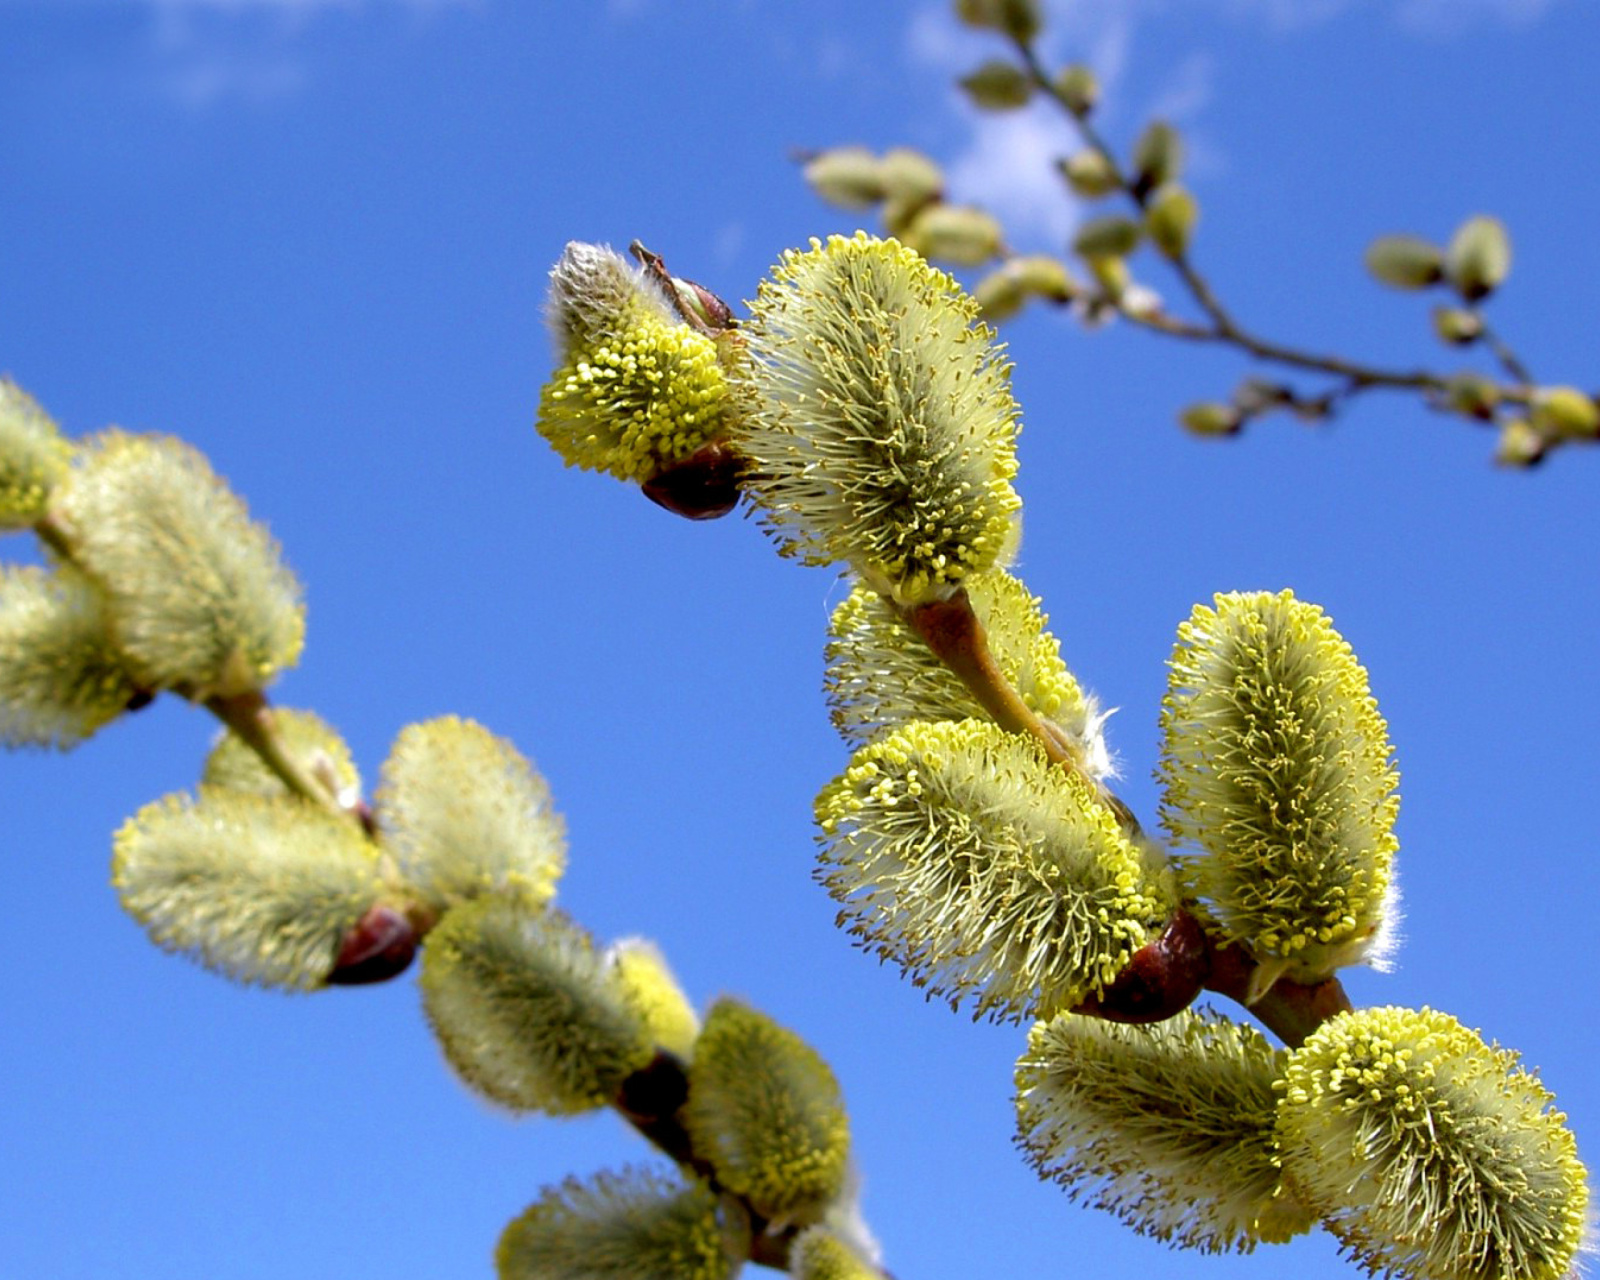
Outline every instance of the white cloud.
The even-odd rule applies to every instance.
[[[184,106],[203,108],[223,100],[262,102],[295,93],[310,80],[308,52],[319,22],[334,14],[367,14],[417,22],[443,10],[481,7],[489,0],[115,0],[123,8],[139,10],[147,14],[148,68],[143,81]]]

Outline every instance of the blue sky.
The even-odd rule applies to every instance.
[[[1076,213],[1034,179],[1062,137],[1047,119],[974,120],[949,81],[995,49],[953,25],[943,3],[612,3],[1,0],[0,364],[76,434],[109,424],[175,433],[201,446],[281,540],[309,595],[309,647],[275,694],[341,726],[371,782],[402,724],[458,712],[516,740],[549,778],[573,843],[560,902],[600,935],[656,938],[697,1000],[739,993],[809,1038],[838,1071],[852,1112],[867,1215],[899,1280],[999,1275],[1335,1277],[1350,1274],[1325,1235],[1231,1261],[1171,1253],[1036,1182],[1010,1148],[1010,1073],[1023,1030],[967,1023],[848,945],[811,876],[810,798],[845,762],[820,701],[821,646],[837,580],[781,562],[749,519],[691,527],[609,480],[564,471],[530,425],[550,357],[540,312],[544,275],[567,240],[644,241],[727,298],[747,298],[779,250],[856,224],[803,189],[791,150],[847,142],[918,145],[949,164],[957,196],[996,193],[1026,247],[1059,247]],[[1600,1153],[1595,945],[1600,605],[1591,534],[1600,455],[1575,451],[1528,476],[1493,469],[1490,436],[1376,394],[1323,432],[1272,419],[1238,441],[1200,444],[1173,425],[1181,404],[1225,393],[1249,366],[1233,356],[1038,314],[1011,326],[1028,531],[1020,570],[1049,610],[1072,668],[1109,705],[1129,803],[1153,819],[1156,715],[1175,625],[1214,590],[1290,587],[1325,606],[1366,664],[1398,752],[1407,926],[1396,973],[1351,975],[1358,1003],[1434,1004],[1525,1054],[1561,1100],[1591,1165]],[[166,699],[67,755],[17,754],[0,763],[10,918],[0,934],[1,1092],[0,1275],[24,1277],[486,1277],[499,1229],[549,1182],[650,1156],[615,1120],[510,1120],[459,1088],[425,1032],[410,981],[301,999],[242,990],[149,946],[106,883],[110,832],[137,807],[191,782],[213,731],[203,714]],[[1491,314],[1544,380],[1596,386],[1600,248],[1592,67],[1600,10],[1576,0],[1127,0],[1058,6],[1049,48],[1102,68],[1107,132],[1124,145],[1152,111],[1170,113],[1188,131],[1203,218],[1196,256],[1240,315],[1277,338],[1398,363],[1461,364],[1429,339],[1426,304],[1367,282],[1359,256],[1372,235],[1404,229],[1442,238],[1469,213],[1495,212],[1512,228],[1516,268]]]

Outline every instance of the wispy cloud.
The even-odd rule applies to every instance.
[[[260,102],[295,92],[310,80],[310,51],[320,26],[334,15],[369,15],[375,19],[418,22],[441,11],[480,8],[491,0],[0,0],[0,8],[19,8],[66,14],[91,9],[117,9],[141,19],[130,55],[136,64],[135,81],[185,105],[200,108],[224,99]]]

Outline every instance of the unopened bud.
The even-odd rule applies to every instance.
[[[643,494],[662,508],[691,520],[707,520],[723,516],[735,509],[742,492],[740,482],[746,461],[724,441],[710,441],[682,462],[666,465],[641,486]]]
[[[1098,198],[1116,190],[1120,184],[1120,176],[1113,161],[1099,148],[1086,148],[1059,162],[1059,168],[1074,193],[1083,198]]]
[[[980,307],[983,319],[993,324],[1009,319],[1021,311],[1027,299],[1027,292],[1017,274],[1008,264],[980,279],[972,290],[973,297]]]
[[[1191,434],[1201,437],[1217,437],[1237,434],[1243,427],[1244,415],[1237,406],[1221,402],[1196,402],[1186,407],[1180,414],[1180,423]]]
[[[1012,110],[1026,105],[1031,98],[1033,84],[1026,74],[1012,63],[997,58],[985,62],[975,71],[958,82],[975,105],[982,109],[994,111]]]
[[[1010,268],[1028,294],[1059,303],[1069,302],[1081,292],[1081,286],[1073,277],[1063,262],[1049,255],[1031,255],[1013,259]]]
[[[1136,249],[1142,237],[1142,229],[1139,223],[1123,215],[1108,215],[1089,219],[1083,223],[1073,241],[1073,250],[1085,259],[1125,257]]]
[[[1136,142],[1133,154],[1133,163],[1136,191],[1145,193],[1177,178],[1182,165],[1183,151],[1181,136],[1173,126],[1164,121],[1154,121],[1147,127]]]
[[[897,147],[886,152],[879,163],[879,171],[884,190],[890,200],[903,200],[921,203],[937,198],[941,194],[944,179],[939,165],[922,153],[911,148]]]
[[[1600,429],[1600,409],[1591,397],[1573,387],[1559,386],[1538,389],[1531,400],[1531,418],[1535,427],[1546,436],[1564,438],[1593,438]]]
[[[1170,182],[1155,190],[1146,208],[1145,226],[1151,240],[1165,256],[1176,259],[1182,257],[1187,250],[1198,218],[1198,204],[1191,192],[1180,185]]]
[[[1115,979],[1098,994],[1077,1005],[1077,1011],[1121,1023],[1154,1023],[1174,1017],[1197,999],[1209,971],[1209,956],[1204,931],[1198,920],[1186,911],[1177,911],[1157,938],[1137,950]]]
[[[1037,0],[956,0],[956,12],[959,19],[970,26],[999,31],[1020,42],[1031,41],[1038,33],[1042,25],[1042,18]]]
[[[1492,420],[1494,408],[1499,404],[1499,391],[1494,383],[1481,375],[1469,372],[1456,375],[1448,379],[1445,390],[1445,398],[1449,408],[1458,413],[1485,421]]]
[[[1453,236],[1445,256],[1445,272],[1452,286],[1468,301],[1476,301],[1488,295],[1504,281],[1508,274],[1511,262],[1511,247],[1505,227],[1499,220],[1488,216],[1476,216],[1463,223]]]
[[[805,164],[802,171],[805,180],[819,197],[831,204],[846,208],[867,208],[883,200],[886,194],[886,186],[879,160],[866,147],[848,146],[819,152]]]
[[[939,204],[929,205],[916,215],[902,239],[925,257],[964,266],[978,266],[996,256],[1002,241],[1002,228],[993,216],[977,208]]]
[[[1084,259],[1095,281],[1099,284],[1107,299],[1113,302],[1119,301],[1130,287],[1131,276],[1125,259],[1117,256],[1095,256]]]
[[[1099,99],[1100,87],[1094,72],[1086,65],[1076,64],[1067,67],[1058,75],[1054,83],[1054,90],[1058,98],[1075,116],[1085,117],[1093,111]]]
[[[1513,467],[1529,467],[1541,461],[1545,454],[1547,442],[1543,436],[1527,418],[1517,418],[1504,422],[1495,453],[1495,461],[1502,465]]]
[[[416,928],[404,913],[395,907],[376,904],[346,933],[326,981],[330,985],[365,985],[390,980],[406,970],[414,958],[419,940]]]
[[[1409,235],[1387,235],[1375,239],[1367,248],[1364,259],[1368,271],[1377,281],[1395,288],[1411,290],[1427,287],[1443,279],[1444,254],[1438,247],[1420,237]]]
[[[1434,329],[1440,340],[1450,345],[1464,346],[1474,343],[1483,335],[1483,320],[1479,314],[1466,308],[1439,306],[1434,309],[1432,314]]]

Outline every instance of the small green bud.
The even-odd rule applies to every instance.
[[[1548,441],[1528,419],[1519,417],[1507,420],[1502,426],[1495,453],[1495,462],[1510,467],[1530,467],[1542,460],[1548,447]]]
[[[1181,425],[1192,434],[1201,437],[1235,436],[1243,427],[1244,416],[1236,405],[1222,402],[1205,401],[1191,404],[1184,409],[1180,415]]]
[[[1448,381],[1445,392],[1445,402],[1451,410],[1483,421],[1491,420],[1495,409],[1500,401],[1499,389],[1493,381],[1479,374],[1468,372],[1452,376]]]
[[[1041,29],[1042,19],[1038,0],[956,0],[956,14],[961,21],[973,27],[996,30],[1018,41],[1024,42],[1031,41]]]
[[[1456,346],[1467,346],[1477,341],[1483,334],[1483,319],[1476,311],[1466,308],[1439,305],[1432,310],[1432,321],[1436,336],[1446,344]]]
[[[1394,288],[1412,290],[1435,284],[1443,278],[1444,254],[1438,247],[1422,238],[1411,235],[1387,235],[1375,239],[1367,248],[1364,259],[1368,271],[1378,281]]]
[[[1059,168],[1074,193],[1081,197],[1091,199],[1101,197],[1119,188],[1121,180],[1114,162],[1100,149],[1091,147],[1079,151],[1059,162]]]
[[[1452,238],[1445,255],[1444,271],[1452,286],[1468,301],[1480,300],[1495,290],[1507,277],[1511,263],[1511,247],[1505,227],[1497,218],[1477,215],[1463,223]]]
[[[679,1280],[733,1280],[749,1241],[735,1242],[721,1218],[716,1195],[701,1182],[687,1184],[652,1170],[628,1168],[619,1173],[603,1172],[583,1182],[573,1177],[544,1191],[540,1198],[506,1228],[498,1244],[495,1259],[497,1280]]]
[[[1103,292],[1106,300],[1113,304],[1120,304],[1132,285],[1131,273],[1125,258],[1118,256],[1091,256],[1085,260],[1091,274]]]
[[[907,197],[891,196],[884,204],[881,210],[881,216],[885,230],[889,236],[904,240],[919,214],[933,203],[937,203],[937,196],[932,201],[923,197]]]
[[[1134,187],[1140,194],[1148,192],[1176,179],[1182,167],[1183,147],[1181,135],[1174,126],[1164,121],[1154,121],[1145,129],[1136,142],[1133,153]]]
[[[1198,217],[1198,204],[1191,192],[1182,186],[1170,182],[1154,190],[1146,207],[1145,224],[1151,240],[1166,257],[1177,259],[1186,252]]]
[[[1107,258],[1125,258],[1137,248],[1142,238],[1143,230],[1140,224],[1132,218],[1121,215],[1106,215],[1089,219],[1080,226],[1072,245],[1075,252],[1086,259]]]
[[[1027,291],[1015,271],[1008,264],[979,279],[973,288],[973,296],[980,308],[982,318],[990,324],[998,324],[1013,317],[1021,311],[1027,299]]]
[[[1530,406],[1533,425],[1548,437],[1578,439],[1593,438],[1600,427],[1600,408],[1592,398],[1576,388],[1565,386],[1539,388],[1534,394]]]
[[[913,219],[903,238],[905,243],[927,258],[969,267],[981,265],[994,257],[1000,250],[1003,234],[1000,224],[993,216],[977,208],[936,203],[927,206]]]
[[[1589,1193],[1572,1132],[1539,1077],[1521,1067],[1515,1054],[1488,1043],[1453,1017],[1432,1010],[1376,1007],[1335,1014],[1289,1055],[1277,1110],[1277,1146],[1284,1174],[1366,1272],[1434,1280],[1561,1280],[1571,1276],[1586,1235]]]
[[[868,149],[856,145],[822,151],[806,162],[802,171],[805,180],[819,197],[831,204],[845,208],[868,208],[883,200],[887,193],[882,164]]]
[[[980,65],[978,69],[958,82],[973,103],[979,108],[992,111],[1005,111],[1020,108],[1029,102],[1034,86],[1028,76],[1011,62],[999,59],[991,59]]]
[[[764,1217],[802,1223],[815,1222],[843,1189],[848,1168],[849,1128],[838,1083],[824,1060],[797,1035],[739,1001],[723,998],[710,1007],[689,1068],[689,1098],[681,1114],[697,1155],[709,1160],[721,1185],[742,1196]]]
[[[0,377],[0,530],[27,527],[44,515],[54,489],[66,478],[74,450],[34,399],[8,379]]]
[[[1090,114],[1097,104],[1100,96],[1100,86],[1095,74],[1087,65],[1075,64],[1067,67],[1057,76],[1053,87],[1057,96],[1074,116],[1084,117]]]
[[[1064,263],[1051,255],[1027,255],[1012,259],[1009,265],[1027,293],[1057,303],[1069,302],[1081,292],[1082,286],[1073,277]]]
[[[885,193],[890,200],[922,203],[935,199],[942,193],[944,176],[938,164],[921,152],[907,147],[896,147],[886,152],[881,160],[879,169]]]

